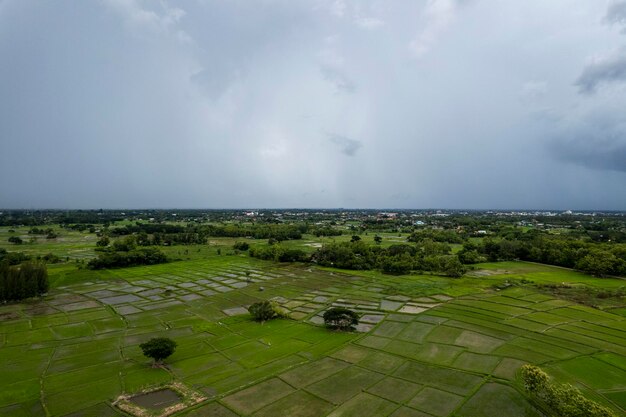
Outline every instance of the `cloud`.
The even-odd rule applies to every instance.
[[[357,91],[356,83],[347,75],[347,65],[346,60],[341,52],[338,44],[340,40],[335,36],[328,36],[324,39],[325,47],[318,53],[319,69],[324,80],[330,83],[335,87],[336,93],[346,93],[351,94]]]
[[[605,78],[593,87],[607,92],[583,99],[572,85],[589,54],[626,43],[617,26],[612,30],[595,17],[604,17],[609,2],[582,0],[531,0],[520,2],[475,2],[446,0],[389,2],[384,0],[295,2],[291,0],[248,1],[242,0],[110,0],[59,2],[32,0],[0,0],[0,207],[269,207],[371,207],[393,205],[400,207],[575,207],[624,209],[625,205],[623,158],[624,141],[620,114],[626,106],[626,89]],[[418,51],[437,57],[417,66],[408,44],[412,38]],[[588,117],[589,109],[609,103],[611,118]]]
[[[356,140],[349,138],[345,136],[334,134],[329,134],[329,140],[340,148],[341,152],[346,155],[351,157],[355,156],[357,152],[363,145],[361,141]]]
[[[340,18],[344,16],[346,12],[347,6],[344,0],[336,0],[332,2],[330,6],[330,10],[331,14],[335,16]]]
[[[421,32],[410,42],[409,47],[416,57],[421,57],[429,52],[439,38],[448,28],[455,19],[460,0],[430,0],[424,11],[425,25]]]
[[[601,84],[624,82],[626,81],[626,47],[623,47],[618,50],[608,55],[595,58],[584,68],[581,74],[575,83],[581,94],[593,94]]]
[[[320,70],[324,79],[334,85],[337,92],[346,93],[350,94],[355,93],[357,88],[356,85],[341,69],[323,65],[320,68]]]
[[[201,88],[202,92],[208,97],[214,100],[219,98],[233,86],[231,85],[241,78],[241,71],[235,66],[227,63],[223,60],[214,60],[211,64],[211,66],[191,75],[190,80]]]
[[[136,31],[146,30],[150,32],[160,32],[173,34],[180,42],[184,43],[191,42],[191,38],[185,31],[176,29],[177,25],[186,14],[185,10],[175,7],[169,7],[165,1],[158,3],[153,3],[161,6],[159,11],[142,7],[142,3],[138,0],[102,0],[105,5],[124,19],[125,23],[131,30]]]
[[[355,19],[355,23],[360,27],[364,29],[376,29],[382,26],[386,23],[382,20],[374,17],[358,17],[356,18]]]
[[[336,18],[343,19],[350,21],[360,28],[368,30],[373,30],[384,26],[385,22],[381,19],[373,15],[377,9],[372,7],[363,7],[363,4],[356,2],[352,2],[348,3],[344,0],[335,0],[328,3],[328,8],[330,15]],[[363,9],[367,9],[364,12]]]
[[[547,84],[545,81],[541,81],[531,80],[524,83],[520,92],[520,99],[524,102],[531,102],[536,101],[545,96],[547,92]]]
[[[626,119],[617,113],[612,113],[606,109],[602,112],[598,111],[586,116],[582,116],[580,120],[571,124],[557,134],[556,138],[549,144],[549,150],[556,159],[597,170],[626,172]]]
[[[606,23],[612,25],[622,26],[622,33],[626,33],[626,1],[615,1],[609,5],[604,21]]]

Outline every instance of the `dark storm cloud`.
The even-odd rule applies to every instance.
[[[595,93],[599,86],[603,84],[621,83],[626,81],[626,47],[623,47],[614,53],[608,56],[601,58],[595,60],[583,69],[582,73],[577,80],[575,84],[578,88],[580,93],[585,94],[591,94]]]
[[[626,201],[621,118],[626,102],[622,81],[623,50],[594,61],[583,71],[583,61],[624,45],[622,8],[591,0],[527,0],[522,2],[441,0],[416,1],[354,0],[228,0],[56,0],[0,0],[0,208],[27,207],[378,207],[383,206],[467,208],[504,207],[625,209]],[[586,116],[606,107],[613,116],[608,122]],[[571,81],[580,76],[578,89],[596,94],[578,95]]]
[[[626,1],[616,1],[609,5],[604,21],[608,24],[622,26],[622,31],[626,34]]]
[[[342,153],[346,155],[351,157],[355,156],[358,151],[363,145],[360,141],[349,138],[345,136],[334,134],[330,134],[329,137],[330,141],[339,147]]]
[[[582,112],[578,113],[577,117],[569,117],[569,124],[566,118],[563,122],[564,126],[555,139],[550,142],[549,148],[555,158],[570,163],[601,171],[609,171],[626,172],[626,115],[622,109],[608,106],[601,103],[584,103]],[[586,95],[597,93],[603,85],[609,86],[626,82],[626,46],[617,50],[604,56],[595,58],[583,70],[576,82],[579,93]],[[626,31],[626,1],[615,1],[609,5],[604,22],[610,25],[624,26]]]
[[[618,115],[613,116],[601,115],[591,116],[560,133],[560,137],[556,138],[550,145],[550,150],[556,159],[597,170],[626,172],[626,117],[620,119]]]

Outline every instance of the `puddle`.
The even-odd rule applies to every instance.
[[[100,303],[99,305],[96,301],[84,301],[82,302],[72,303],[59,306],[62,310],[67,312],[86,309],[95,308],[100,307]]]
[[[428,308],[406,305],[399,310],[399,312],[403,313],[414,314],[418,314],[422,312],[427,310]]]
[[[247,314],[249,313],[248,309],[247,309],[243,307],[235,307],[228,309],[222,310],[223,313],[229,316],[233,316],[238,315]]]
[[[178,393],[170,389],[163,389],[160,390],[140,395],[130,398],[131,402],[141,407],[149,409],[163,409],[180,402],[181,398]]]
[[[120,304],[129,303],[137,301],[142,301],[142,299],[134,295],[130,294],[128,295],[122,295],[104,298],[99,299],[102,303],[114,305],[116,304]]]

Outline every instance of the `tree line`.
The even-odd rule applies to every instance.
[[[133,235],[116,241],[110,246],[108,237],[104,236],[97,243],[97,248],[98,256],[88,262],[87,267],[90,269],[99,269],[118,268],[142,265],[152,265],[168,262],[167,256],[163,252],[156,248],[137,248],[136,238]]]
[[[529,261],[576,269],[586,273],[598,276],[617,275],[626,276],[626,244],[610,244],[594,243],[566,236],[538,234],[528,234],[518,238],[495,240],[487,238],[480,242],[466,242],[458,257],[468,263],[480,262],[484,260],[494,261],[517,260]]]
[[[427,271],[439,273],[452,277],[460,277],[467,271],[457,256],[452,254],[450,246],[446,243],[436,242],[429,239],[425,239],[412,245],[408,244],[397,244],[384,248],[378,245],[369,245],[359,240],[349,242],[333,243],[325,245],[317,250],[312,256],[312,261],[323,266],[331,266],[345,269],[360,270],[378,269],[386,273],[397,274],[406,274],[412,271]]]
[[[271,239],[278,241],[293,240],[301,239],[304,233],[309,233],[318,236],[341,236],[342,230],[325,225],[309,225],[308,223],[288,224],[255,223],[249,224],[226,224],[222,225],[210,224],[206,225],[190,224],[185,225],[161,223],[146,223],[136,222],[136,224],[107,229],[106,234],[113,237],[135,235],[139,246],[145,246],[203,244],[211,237],[231,237],[238,238]]]
[[[5,248],[0,248],[0,262],[6,261],[10,265],[19,265],[19,264],[33,259],[33,256],[27,254],[23,252],[8,252]],[[46,263],[57,263],[61,262],[61,258],[56,255],[52,253],[48,253],[43,255],[38,255],[34,258],[38,261],[42,261]]]
[[[377,269],[390,274],[407,274],[413,271],[427,271],[439,273],[452,277],[461,277],[467,270],[456,255],[451,254],[451,247],[447,244],[427,239],[416,244],[398,244],[385,248],[378,245],[369,245],[357,238],[349,242],[332,243],[326,244],[310,255],[299,249],[286,248],[280,244],[256,246],[249,249],[250,256],[262,259],[280,262],[311,262],[324,266],[355,270],[370,270]]]
[[[11,265],[7,259],[0,261],[0,301],[15,301],[33,297],[40,296],[48,292],[49,286],[47,270],[45,263],[37,261],[27,261],[17,265]]]

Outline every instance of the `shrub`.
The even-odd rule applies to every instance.
[[[161,363],[165,359],[173,354],[176,348],[177,343],[171,339],[163,337],[158,338],[153,338],[146,342],[140,344],[140,348],[141,348],[144,355],[145,356],[153,359],[155,365]]]
[[[250,245],[246,242],[235,242],[234,246],[232,247],[236,250],[246,251],[249,249]]]
[[[0,262],[5,261],[5,260],[11,265],[17,265],[21,263],[31,259],[31,257],[23,252],[8,252],[4,249],[0,247]]]
[[[18,245],[22,244],[23,242],[23,241],[20,237],[16,236],[12,236],[8,238],[8,242],[11,243]]]
[[[353,311],[343,307],[333,307],[328,310],[324,313],[323,318],[325,323],[327,327],[335,328],[341,330],[347,330],[357,325],[359,321],[359,317],[357,313]]]
[[[56,255],[52,253],[47,253],[40,258],[47,263],[51,263],[52,264],[61,262],[61,259]]]
[[[283,317],[286,315],[279,306],[274,302],[266,300],[252,304],[248,309],[254,320],[262,322],[277,318]]]

